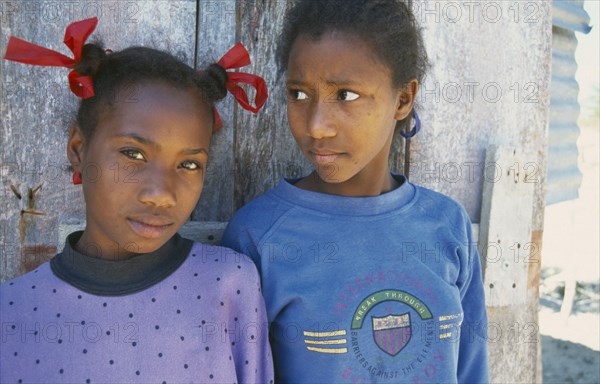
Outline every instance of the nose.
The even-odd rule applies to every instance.
[[[139,201],[144,204],[162,208],[168,208],[176,205],[176,198],[175,187],[176,181],[173,179],[176,177],[175,172],[171,172],[159,166],[154,166],[152,167],[148,167],[144,170],[144,174],[139,176],[138,181],[142,184],[138,196]]]
[[[307,124],[307,131],[308,135],[315,139],[321,139],[334,137],[337,133],[335,122],[333,116],[334,103],[327,102],[327,100],[323,99],[315,101],[311,107],[310,114]]]

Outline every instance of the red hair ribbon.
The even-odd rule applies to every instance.
[[[58,52],[33,44],[21,39],[11,36],[6,51],[4,58],[8,60],[27,64],[47,66],[58,66],[72,69],[68,76],[71,91],[76,95],[84,99],[94,96],[92,76],[83,76],[73,69],[75,64],[79,62],[81,58],[82,49],[85,42],[97,26],[98,19],[94,17],[89,19],[72,23],[66,29],[64,38],[64,42],[73,53],[74,58],[72,59]]]
[[[244,109],[256,113],[260,110],[265,103],[268,97],[268,92],[265,81],[263,78],[253,74],[238,72],[227,72],[228,78],[226,85],[227,89]],[[226,70],[229,69],[240,68],[251,64],[251,60],[248,51],[241,43],[237,43],[216,63]],[[251,105],[247,95],[243,88],[237,84],[242,83],[248,84],[256,89],[255,106]],[[215,117],[214,132],[218,131],[222,126],[222,121],[215,107],[214,111]]]

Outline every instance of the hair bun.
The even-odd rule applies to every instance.
[[[210,92],[212,97],[216,100],[220,100],[224,98],[227,94],[226,83],[229,81],[227,73],[224,68],[218,64],[214,63],[208,66],[205,71],[210,78]]]
[[[84,75],[90,75],[92,76],[96,74],[100,66],[101,60],[106,57],[106,53],[102,46],[95,44],[85,44],[82,49],[81,60],[76,64],[74,68],[79,74]]]

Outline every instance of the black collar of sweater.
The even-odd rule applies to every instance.
[[[169,276],[185,261],[191,249],[193,242],[176,234],[159,249],[151,253],[137,255],[126,260],[108,260],[87,256],[75,251],[74,246],[82,235],[83,231],[72,233],[67,237],[63,251],[54,257],[50,262],[51,269],[58,278],[83,291],[92,294],[102,296],[120,296],[135,293],[155,285]]]

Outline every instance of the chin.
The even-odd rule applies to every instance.
[[[345,182],[349,180],[351,178],[346,178],[334,175],[330,173],[321,173],[317,172],[318,175],[321,180],[322,181],[329,184],[340,184]]]
[[[165,244],[171,239],[172,235],[161,239],[143,239],[131,240],[124,243],[126,245],[122,247],[124,251],[135,254],[145,254],[154,252],[160,248]]]

